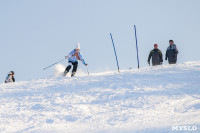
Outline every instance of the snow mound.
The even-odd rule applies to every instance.
[[[20,133],[30,133],[34,132],[43,133],[51,132],[56,133],[58,132],[69,133],[150,133],[191,132],[200,132],[200,62],[188,62],[178,65],[168,65],[143,68],[138,71],[137,69],[125,70],[119,73],[115,72],[95,73],[88,75],[80,72],[80,75],[75,77],[63,77],[59,75],[66,68],[59,64],[55,68],[55,77],[36,80],[19,82],[8,84],[0,84],[0,132],[4,132],[9,133],[13,132]],[[179,128],[187,125],[186,128]]]
[[[65,71],[66,66],[65,66],[61,64],[56,64],[58,65],[55,65],[54,71],[54,75],[55,77],[59,77],[63,76],[63,72]],[[81,69],[78,69],[76,73],[76,76],[85,76],[88,74],[84,73]],[[70,77],[71,72],[70,72],[65,76]]]
[[[57,64],[56,66],[55,64],[54,75],[54,76],[58,77],[62,76],[64,71],[65,71],[65,66],[61,64]]]

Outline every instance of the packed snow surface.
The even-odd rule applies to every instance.
[[[150,67],[139,69],[125,70],[120,72],[92,73],[89,75],[81,73],[72,78],[59,76],[42,79],[36,80],[19,82],[8,84],[0,84],[0,132],[11,133],[67,133],[150,133],[190,132],[200,132],[200,61],[195,62],[188,62],[176,65],[167,65],[155,67]],[[183,129],[173,129],[175,126],[188,126]]]

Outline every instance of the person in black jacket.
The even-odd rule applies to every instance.
[[[169,59],[168,60],[169,64],[176,64],[177,60],[177,56],[178,52],[177,46],[175,45],[173,40],[169,40],[170,47],[169,45],[166,51],[165,60]]]
[[[15,82],[14,73],[14,71],[10,71],[8,74],[8,76],[6,78],[5,83]]]
[[[154,49],[150,51],[150,53],[148,59],[148,63],[150,66],[150,60],[152,56],[152,64],[153,66],[157,65],[161,65],[163,61],[163,58],[162,53],[158,48],[158,44],[154,44]]]

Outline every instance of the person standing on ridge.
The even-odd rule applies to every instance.
[[[5,83],[8,83],[15,82],[14,73],[14,71],[10,71],[8,74],[8,76],[6,78]]]
[[[165,60],[169,59],[168,60],[169,64],[176,64],[177,60],[178,49],[176,45],[175,45],[173,40],[169,40],[169,43],[170,47],[169,45],[166,51]]]
[[[150,60],[152,56],[152,64],[153,66],[157,65],[161,65],[163,61],[163,58],[162,53],[158,48],[158,44],[154,44],[154,49],[150,51],[150,53],[148,59],[148,63],[150,66]]]
[[[82,61],[82,63],[86,66],[88,65],[84,60],[80,52],[80,43],[77,43],[76,48],[70,52],[68,56],[65,56],[65,58],[69,60],[68,61],[69,64],[66,68],[64,72],[64,75],[65,77],[70,70],[73,64],[73,68],[71,76],[72,77],[74,76],[77,70],[78,64],[78,60]]]

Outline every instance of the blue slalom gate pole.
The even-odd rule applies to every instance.
[[[137,56],[138,68],[139,70],[139,60],[138,49],[137,38],[136,29],[136,25],[134,25],[135,35],[136,44]]]
[[[110,34],[111,38],[114,50],[116,59],[118,70],[119,73],[120,71],[119,70],[119,66],[117,56],[114,43],[111,32]]]

